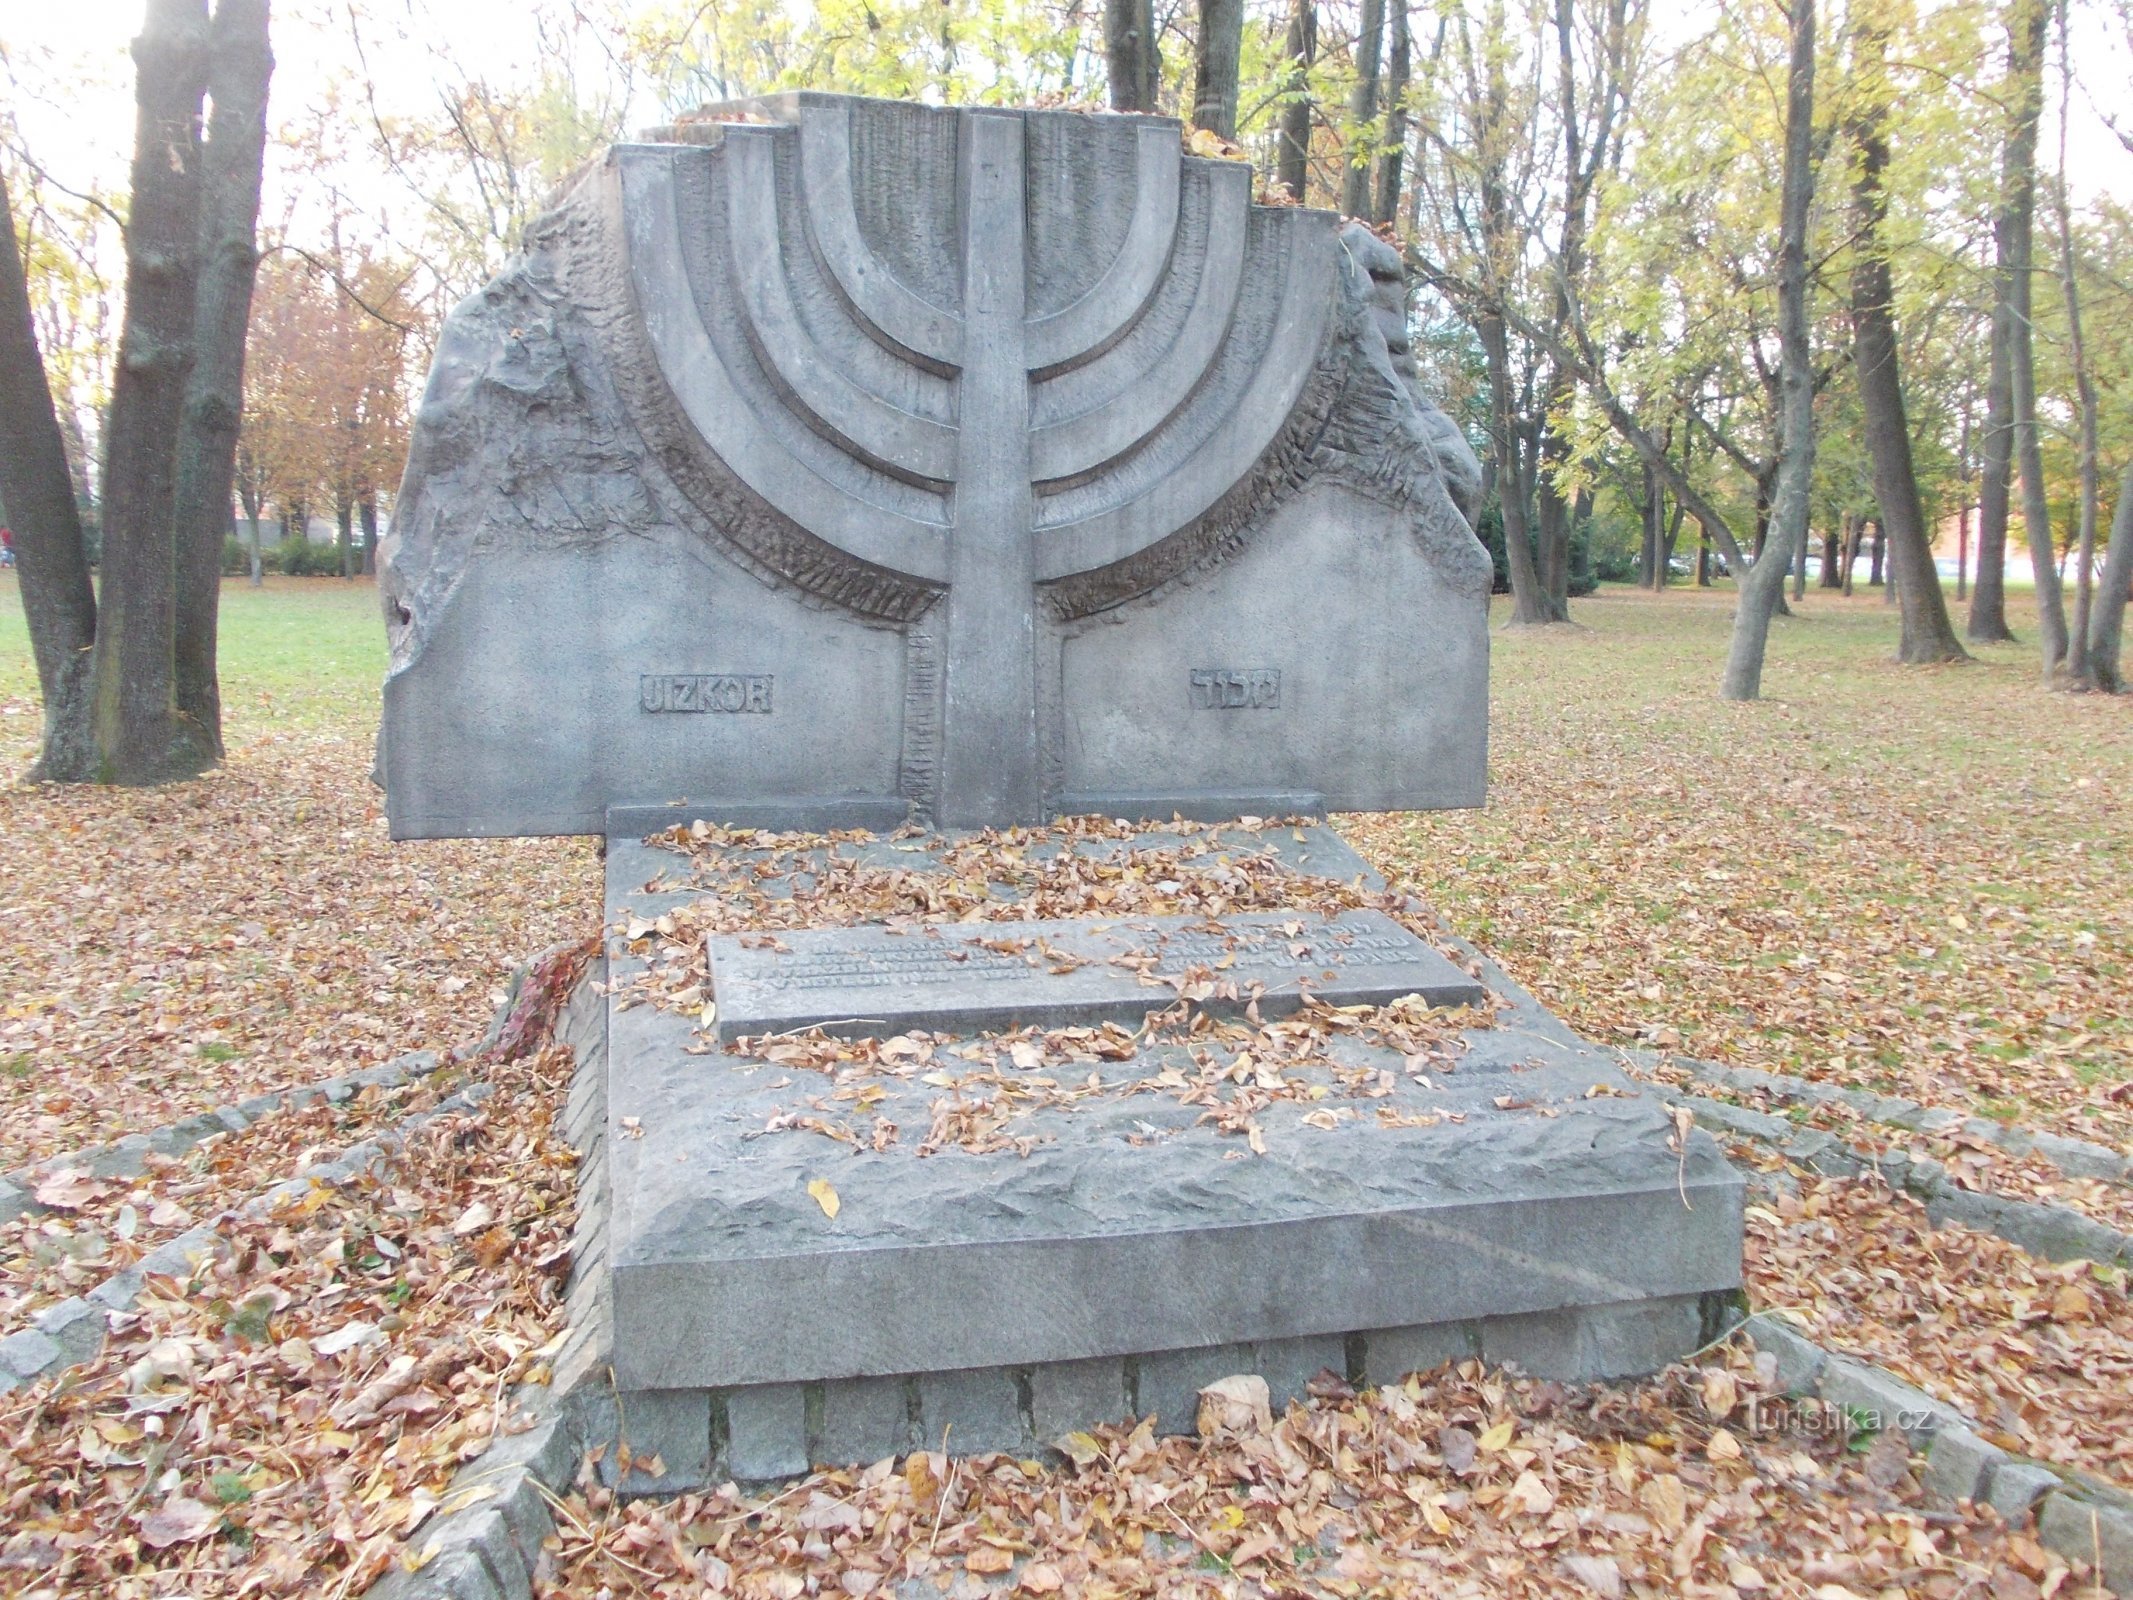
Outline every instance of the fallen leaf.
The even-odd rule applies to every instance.
[[[827,1218],[835,1220],[841,1208],[841,1200],[834,1186],[824,1179],[816,1178],[809,1181],[806,1186],[807,1192],[817,1203]]]
[[[62,1169],[43,1178],[34,1187],[32,1193],[38,1204],[50,1210],[67,1211],[78,1210],[108,1192],[108,1186],[92,1177],[85,1171]]]
[[[1503,1503],[1514,1514],[1540,1516],[1554,1509],[1556,1497],[1533,1471],[1529,1469],[1520,1473],[1505,1496]]]
[[[1472,1469],[1476,1460],[1478,1446],[1476,1436],[1468,1429],[1454,1425],[1439,1429],[1438,1448],[1447,1469],[1456,1474],[1464,1475]]]
[[[452,1225],[452,1232],[455,1236],[464,1237],[482,1231],[494,1222],[494,1212],[486,1203],[477,1201],[465,1209]]]
[[[1671,1537],[1681,1532],[1687,1521],[1687,1495],[1681,1479],[1673,1473],[1658,1474],[1647,1482],[1639,1492],[1639,1499],[1664,1531]]]
[[[1272,1428],[1269,1386],[1263,1377],[1251,1374],[1240,1374],[1223,1378],[1200,1389],[1195,1428],[1202,1438],[1211,1439],[1223,1434],[1265,1433]]]
[[[1571,1554],[1563,1557],[1562,1564],[1567,1573],[1604,1600],[1621,1600],[1625,1592],[1624,1583],[1618,1562],[1614,1557]]]
[[[173,1495],[154,1510],[138,1518],[142,1542],[157,1549],[198,1540],[215,1531],[222,1519],[219,1512],[203,1503],[181,1495]]]

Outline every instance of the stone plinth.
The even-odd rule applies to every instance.
[[[938,1045],[923,1071],[843,1078],[706,1043],[688,1018],[629,1001],[630,957],[616,947],[609,1027],[609,1247],[616,1379],[624,1389],[703,1391],[747,1418],[784,1417],[788,1455],[863,1460],[911,1432],[913,1418],[963,1414],[954,1434],[970,1448],[1020,1448],[1137,1405],[1188,1427],[1190,1384],[1238,1370],[1296,1367],[1291,1393],[1318,1368],[1482,1353],[1562,1376],[1612,1376],[1654,1368],[1695,1345],[1701,1307],[1740,1284],[1741,1184],[1705,1135],[1676,1151],[1664,1107],[1492,969],[1482,967],[1496,1026],[1471,1028],[1452,1067],[1424,1067],[1358,1037],[1336,1041],[1337,1092],[1279,1100],[1228,1134],[1175,1092],[1190,1046],[1153,1043],[1092,1067],[1027,1069]],[[946,1104],[1012,1100],[1015,1082],[1051,1085],[986,1153],[928,1138]],[[643,889],[673,857],[615,840],[608,861],[614,915],[656,917],[675,897]],[[1344,883],[1368,871],[1327,829],[1284,835],[1289,857]],[[834,1189],[834,1218],[808,1185]]]

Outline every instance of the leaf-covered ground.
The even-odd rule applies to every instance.
[[[277,578],[261,591],[226,585],[223,636],[228,763],[199,781],[153,790],[0,786],[0,1170],[251,1096],[480,1035],[512,969],[536,948],[590,931],[599,914],[599,871],[588,840],[390,842],[370,768],[385,639],[371,584]],[[12,574],[0,583],[0,768],[11,780],[32,762],[40,714]]]
[[[1350,834],[1589,1035],[1873,1086],[2125,1145],[2133,888],[2126,838],[2133,707],[2048,693],[2013,650],[1961,671],[1909,672],[1886,665],[1894,621],[1871,601],[1822,602],[1778,631],[1766,705],[1725,708],[1709,697],[1725,635],[1722,601],[1613,595],[1580,607],[1583,630],[1498,636],[1490,810],[1356,824]],[[1204,1442],[1102,1432],[1055,1466],[921,1456],[752,1498],[736,1491],[619,1508],[592,1489],[565,1500],[545,1595],[1045,1594],[1931,1596],[2076,1594],[2082,1575],[1991,1520],[1927,1511],[1902,1452],[1757,1402],[1770,1375],[1737,1340],[1658,1380],[1586,1392],[1449,1370],[1359,1397],[1331,1378],[1284,1418],[1234,1414]],[[498,1425],[497,1396],[540,1367],[555,1335],[573,1156],[554,1135],[567,1051],[473,1058],[401,1089],[277,1115],[0,1233],[0,1332],[200,1221],[228,1240],[185,1279],[157,1279],[96,1364],[0,1398],[0,1594],[355,1595]],[[514,965],[598,926],[598,867],[582,841],[390,845],[366,774],[382,651],[369,588],[326,581],[229,590],[226,669],[232,762],[211,779],[150,794],[0,788],[0,1167],[414,1049],[476,1039]],[[1990,1238],[1941,1229],[1884,1189],[1799,1177],[1799,1192],[1750,1216],[1751,1294],[1970,1410],[2014,1448],[2131,1482],[2133,1316],[2122,1277],[2041,1263]],[[392,1126],[474,1077],[496,1085],[481,1111],[430,1122],[380,1180],[320,1188],[267,1219],[235,1210],[307,1162]],[[0,590],[0,763],[19,772],[34,745],[35,693],[12,594]],[[1931,1154],[1972,1160],[1979,1185],[2065,1200],[2124,1226],[2122,1193],[2074,1194],[2036,1164],[1941,1144]]]
[[[2133,699],[2069,696],[2040,687],[2030,649],[1997,646],[1969,666],[1921,670],[1893,665],[1894,618],[1876,600],[1810,597],[1802,617],[1778,624],[1762,703],[1730,706],[1712,698],[1731,596],[1610,594],[1577,609],[1582,628],[1500,636],[1494,667],[1490,801],[1483,811],[1374,819],[1349,829],[1356,841],[1588,1036],[1863,1086],[2124,1146],[2133,1134]]]

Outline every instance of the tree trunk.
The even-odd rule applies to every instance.
[[[268,42],[268,0],[219,0],[211,27],[208,90],[213,111],[202,156],[194,360],[175,449],[176,618],[174,659],[176,708],[196,739],[218,759],[223,751],[216,652],[222,552],[231,524],[232,481],[243,391],[243,367],[252,289],[259,256],[256,240],[271,58]]]
[[[1838,569],[1844,537],[1840,529],[1832,528],[1824,532],[1818,587],[1825,589],[1842,589],[1842,578]]]
[[[1244,16],[1242,0],[1199,0],[1195,68],[1194,124],[1228,140],[1235,140],[1239,90],[1239,64]]]
[[[1885,526],[1878,517],[1867,520],[1872,530],[1872,540],[1870,548],[1869,587],[1882,587],[1884,583],[1884,559],[1886,547]]]
[[[352,497],[344,495],[337,500],[336,512],[338,529],[337,536],[337,546],[340,576],[344,579],[354,576],[356,559],[352,542],[352,520],[354,505]]]
[[[1152,12],[1152,0],[1105,0],[1104,25],[1110,109],[1123,112],[1153,112],[1156,108],[1159,61]]]
[[[2007,215],[2008,339],[2012,443],[2020,474],[2024,517],[2039,611],[2043,674],[2050,678],[2066,658],[2068,641],[2036,426],[2032,325],[2033,237],[2036,144],[2043,99],[2043,60],[2048,28],[2048,0],[2013,0],[2010,20],[2009,80],[2015,108],[2005,164],[2003,206]]]
[[[1385,0],[1361,0],[1359,30],[1355,48],[1356,80],[1350,103],[1350,122],[1340,209],[1348,216],[1366,219],[1371,214],[1374,131],[1379,102]]]
[[[2045,0],[2011,0],[2007,81],[2014,97],[2003,147],[2000,192],[1994,215],[1995,268],[1990,364],[1981,466],[1978,568],[1965,633],[1975,642],[2012,641],[2005,614],[2004,573],[2015,455],[2014,351],[2020,319],[2018,281],[2026,281],[2032,228],[2035,148],[2042,101],[2042,59]]]
[[[1671,575],[1671,562],[1686,515],[1685,508],[1677,501],[1673,507],[1661,548],[1657,588],[1662,592],[1669,586]]]
[[[1803,536],[1795,548],[1792,572],[1791,598],[1795,601],[1804,600],[1807,584],[1806,579],[1808,560],[1808,553],[1811,537]]]
[[[378,542],[379,526],[375,495],[366,493],[358,500],[358,513],[363,536],[361,562],[361,572],[368,577],[376,572],[376,551]]]
[[[1492,446],[1497,461],[1496,484],[1513,602],[1512,625],[1538,624],[1548,620],[1533,555],[1527,518],[1529,470],[1525,462],[1510,376],[1507,332],[1501,319],[1484,314],[1477,329],[1485,357],[1490,386]]]
[[[1876,498],[1889,536],[1892,574],[1897,581],[1902,618],[1899,659],[1908,665],[1968,659],[1948,619],[1916,480],[1898,360],[1899,348],[1891,267],[1880,235],[1887,204],[1884,178],[1889,158],[1886,130],[1885,36],[1870,28],[1861,28],[1857,45],[1866,67],[1867,90],[1854,132],[1860,156],[1854,188],[1855,254],[1851,283],[1855,360]]]
[[[1412,67],[1412,39],[1407,0],[1391,0],[1391,54],[1389,76],[1385,86],[1386,123],[1382,153],[1378,164],[1376,201],[1371,220],[1380,225],[1392,224],[1397,217],[1408,128],[1408,113],[1405,105]]]
[[[1815,51],[1814,0],[1793,0],[1781,201],[1780,262],[1780,435],[1775,490],[1766,546],[1748,574],[1736,574],[1739,597],[1721,695],[1730,700],[1758,699],[1770,623],[1796,552],[1803,563],[1810,515],[1815,444],[1806,247],[1814,185],[1813,118]],[[1804,565],[1795,592],[1804,589]]]
[[[2097,399],[2084,336],[2083,314],[2067,178],[2068,111],[2075,90],[2070,58],[2069,15],[2066,0],[2059,0],[2058,17],[2062,89],[2059,126],[2058,180],[2054,188],[2054,207],[2059,234],[2061,287],[2068,319],[2068,358],[2074,374],[2079,427],[2078,488],[2079,496],[2076,553],[2076,594],[2067,661],[2068,676],[2076,684],[2097,688],[2091,670],[2090,634],[2099,497]]]
[[[2111,535],[2101,573],[2091,628],[2089,656],[2090,680],[2101,690],[2116,693],[2126,687],[2121,665],[2121,638],[2129,588],[2133,586],[2133,464],[2129,464],[2121,481]]]
[[[96,602],[66,449],[37,339],[4,173],[0,173],[0,493],[14,535],[19,587],[44,707],[43,744],[31,777],[76,777],[93,765],[89,726],[89,670],[96,631]]]
[[[1699,545],[1696,572],[1696,585],[1700,588],[1710,588],[1712,583],[1711,568],[1711,547],[1708,529],[1699,524]]]
[[[176,623],[175,450],[196,349],[194,330],[200,176],[200,116],[208,63],[207,0],[149,0],[146,24],[131,48],[137,67],[137,125],[128,221],[126,307],[114,383],[106,454],[101,599],[92,668],[93,772],[70,775],[126,784],[162,782],[199,771],[215,759],[212,746],[176,713],[174,661]]]
[[[1642,533],[1638,572],[1638,587],[1653,591],[1659,588],[1660,556],[1664,512],[1661,492],[1655,472],[1647,463],[1641,466],[1643,494],[1638,506]]]
[[[1308,72],[1316,57],[1316,18],[1313,0],[1295,0],[1284,45],[1284,58],[1288,65],[1277,143],[1276,179],[1299,205],[1306,201],[1312,116]]]
[[[1959,604],[1965,599],[1968,574],[1972,505],[1966,502],[1959,510],[1958,523],[1958,573],[1955,598]]]

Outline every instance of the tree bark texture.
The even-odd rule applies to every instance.
[[[1781,201],[1779,288],[1780,372],[1780,433],[1776,480],[1764,548],[1749,573],[1737,574],[1739,593],[1721,697],[1738,701],[1758,698],[1770,624],[1796,553],[1803,561],[1810,513],[1815,442],[1806,249],[1814,185],[1813,116],[1816,24],[1813,0],[1793,0]]]
[[[1478,327],[1490,384],[1492,448],[1497,462],[1496,482],[1508,570],[1513,598],[1512,625],[1530,625],[1548,621],[1533,553],[1528,518],[1530,468],[1520,435],[1520,423],[1511,380],[1507,331],[1501,318],[1484,314]]]
[[[219,0],[211,26],[207,87],[213,108],[201,165],[194,359],[176,443],[175,533],[177,570],[173,684],[178,712],[217,759],[223,751],[216,658],[221,559],[230,521],[235,455],[241,412],[246,335],[258,258],[256,236],[272,57],[268,41],[268,0]]]
[[[1351,97],[1348,139],[1340,208],[1347,216],[1368,219],[1372,208],[1371,178],[1374,166],[1375,123],[1378,113],[1386,0],[1361,0],[1359,31],[1355,48],[1356,80]]]
[[[2014,637],[2006,621],[2004,573],[2014,470],[2014,441],[2012,357],[2016,314],[2016,265],[2027,248],[2016,243],[2029,233],[2033,191],[2034,156],[2041,97],[2041,58],[2025,58],[2027,34],[2020,12],[2034,0],[2014,0],[2009,25],[2008,83],[2015,97],[2002,150],[2001,184],[1993,222],[1995,260],[1986,416],[1981,451],[1978,562],[1965,635],[1975,642],[2006,642]]]
[[[0,175],[0,493],[14,535],[19,587],[44,707],[43,746],[32,776],[63,776],[91,765],[88,720],[90,665],[96,630],[96,604],[68,458],[37,339],[5,178]]]
[[[1899,346],[1891,269],[1881,236],[1887,201],[1884,180],[1889,158],[1886,130],[1887,91],[1881,63],[1886,40],[1877,32],[1862,29],[1858,48],[1867,59],[1869,87],[1854,130],[1860,156],[1854,188],[1855,253],[1851,283],[1855,360],[1876,499],[1889,537],[1891,572],[1899,592],[1901,623],[1900,660],[1911,665],[1968,659],[1949,621],[1917,485],[1899,366]]]
[[[2032,327],[2034,189],[2037,128],[2041,113],[2043,60],[2048,34],[2048,0],[2014,0],[2011,18],[2010,89],[2016,100],[2019,142],[2011,140],[2008,164],[2012,181],[2010,246],[2011,306],[2009,338],[2013,442],[2022,491],[2022,505],[2038,603],[2043,674],[2050,679],[2066,660],[2068,639],[2037,431]]]
[[[1195,64],[1194,124],[1227,140],[1235,140],[1239,91],[1239,67],[1244,16],[1242,0],[1199,0]]]
[[[2133,586],[2133,464],[2129,464],[2120,484],[2112,530],[2101,572],[2091,626],[2089,655],[2090,681],[2105,692],[2120,692],[2127,687],[2121,664],[2121,640],[2129,588]]]
[[[1277,142],[1276,180],[1300,204],[1306,200],[1313,105],[1310,98],[1308,74],[1316,55],[1316,14],[1313,0],[1295,0],[1284,45],[1284,56],[1289,64]]]
[[[1383,152],[1378,161],[1376,195],[1371,220],[1382,227],[1397,220],[1408,131],[1406,100],[1412,69],[1412,33],[1407,0],[1391,0],[1390,29],[1390,64],[1384,92],[1386,115]]]
[[[121,783],[156,783],[196,772],[213,761],[213,749],[177,715],[174,676],[176,569],[174,452],[194,357],[201,106],[208,62],[207,0],[150,0],[146,24],[135,42],[137,123],[127,235],[126,307],[114,381],[106,459],[100,608],[92,668],[91,721],[95,771],[69,775]]]
[[[1152,0],[1105,0],[1104,25],[1110,108],[1119,112],[1153,112],[1156,108],[1159,63],[1152,11]]]

